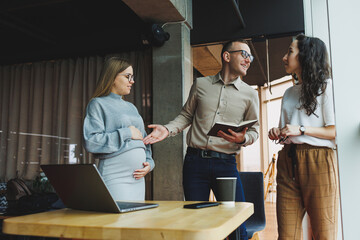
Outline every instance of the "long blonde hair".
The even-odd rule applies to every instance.
[[[105,96],[109,95],[112,89],[117,74],[123,71],[132,65],[128,62],[129,61],[119,57],[111,57],[105,61],[104,65],[99,78],[98,84],[92,98],[98,97]]]

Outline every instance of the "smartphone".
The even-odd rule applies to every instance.
[[[217,202],[199,202],[201,203],[188,204],[184,205],[184,208],[195,209],[197,209],[209,207],[217,206],[221,203]]]

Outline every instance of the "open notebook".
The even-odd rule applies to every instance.
[[[145,209],[157,207],[159,205],[154,203],[131,202],[115,201],[106,186],[99,172],[94,164],[68,164],[64,165],[41,165],[42,169],[52,185],[60,198],[67,207],[80,210],[104,212],[119,213]]]

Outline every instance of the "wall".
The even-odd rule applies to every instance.
[[[357,11],[360,9],[360,3],[355,0],[335,1],[337,0],[304,0],[306,34],[316,36],[322,39],[327,45],[330,50],[330,56],[333,76],[337,139],[339,168],[341,212],[342,222],[339,221],[339,230],[338,239],[359,239],[358,220],[360,209],[357,207],[360,196],[360,190],[354,186],[360,167],[360,120],[359,101],[358,96],[360,91],[359,78],[354,72],[358,68],[359,62],[358,57],[360,53],[359,47],[354,43],[353,39],[359,39],[360,35],[357,25],[360,23],[360,17]]]
[[[358,12],[360,8],[360,2],[356,0],[346,0],[342,1],[328,0],[329,21],[331,60],[333,72],[336,121],[337,129],[337,139],[340,182],[340,192],[343,227],[343,239],[359,239],[359,224],[360,209],[358,205],[360,197],[360,189],[357,185],[360,166],[360,114],[359,93],[360,93],[359,76],[355,73],[359,66],[360,49],[356,40],[360,39],[360,33],[357,26],[360,22],[360,16]]]

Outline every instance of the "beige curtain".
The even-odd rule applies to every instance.
[[[87,104],[95,89],[104,59],[109,56],[103,57],[99,56],[31,63],[6,66],[0,66],[0,180],[5,181],[16,176],[17,171],[19,176],[29,181],[39,174],[40,164],[59,163],[91,163],[95,160],[82,148],[82,126]],[[134,64],[135,84],[132,93],[126,99],[136,105],[146,124],[151,123],[151,80],[152,76],[151,67],[151,51],[143,51],[120,54],[114,54],[110,56],[123,56],[127,58]]]

